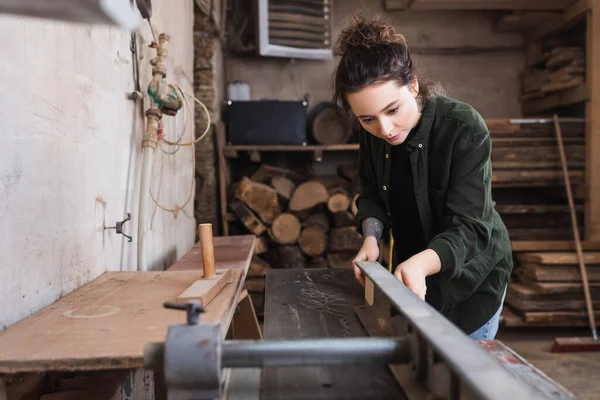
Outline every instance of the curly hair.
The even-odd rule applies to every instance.
[[[336,51],[342,55],[333,75],[333,85],[334,89],[333,102],[342,106],[347,112],[350,108],[345,95],[361,90],[370,85],[395,81],[401,86],[412,83],[417,77],[416,66],[405,39],[403,35],[396,32],[394,28],[378,17],[368,21],[360,12],[353,16],[353,22],[340,32],[336,45]],[[417,96],[417,102],[420,109],[430,97],[446,94],[439,84],[426,80],[418,76],[419,92]]]

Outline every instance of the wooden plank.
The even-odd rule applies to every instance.
[[[600,0],[590,0],[592,9],[587,15],[586,52],[587,56],[586,77],[591,93],[589,100],[586,105],[586,117],[588,122],[586,136],[587,147],[586,188],[585,235],[586,240],[600,240],[600,116],[597,111],[600,106]]]
[[[523,241],[511,241],[513,252],[546,251],[558,251],[575,250],[575,243],[572,241],[528,241],[523,240]],[[581,247],[585,250],[600,250],[600,242],[596,241],[583,241]]]
[[[264,335],[266,339],[326,338],[367,336],[354,311],[354,307],[363,304],[363,293],[362,288],[355,279],[351,270],[334,269],[295,270],[270,270],[267,275],[266,300]],[[268,368],[263,370],[263,394],[265,399],[323,399],[344,398],[403,399],[402,391],[386,367],[366,366],[347,366],[342,369],[329,367],[279,368]]]
[[[571,0],[480,0],[415,0],[410,8],[413,10],[562,10],[568,6]]]
[[[542,293],[535,288],[518,282],[511,281],[508,286],[506,297],[506,302],[516,311],[520,313],[527,311],[581,311],[585,310],[585,302],[583,294],[574,297],[572,294],[554,294],[550,295]],[[593,306],[598,307],[600,304],[600,299],[596,299]]]
[[[558,213],[568,213],[569,209],[567,205],[553,204],[496,204],[495,209],[501,214],[535,214]],[[576,205],[575,208],[577,212],[583,212],[583,206],[579,205]]]
[[[185,312],[164,309],[162,305],[164,301],[174,301],[179,294],[202,276],[202,271],[134,272],[108,272],[28,318],[0,333],[0,373],[8,373],[59,370],[87,370],[143,368],[143,348],[146,343],[164,341],[169,324],[185,323]],[[226,286],[207,307],[202,319],[206,322],[222,323],[225,328],[229,326],[233,312],[237,303],[236,294],[241,287],[243,270],[234,270],[232,284]]]
[[[254,249],[255,239],[255,235],[240,235],[242,236],[213,237],[215,260],[215,268],[220,269],[242,269],[246,274]],[[200,246],[197,244],[184,255],[184,256],[168,269],[168,271],[174,271],[195,270],[203,268],[202,255],[202,251]]]
[[[206,307],[227,284],[231,282],[232,274],[230,269],[225,269],[221,270],[217,270],[215,276],[211,278],[205,278],[203,277],[195,281],[176,298],[176,303],[185,304],[192,300],[199,301],[202,307]]]
[[[511,307],[506,305],[503,309],[501,317],[502,325],[506,327],[586,327],[589,323],[585,312],[555,312],[551,311],[537,312],[522,312],[523,317],[519,316]]]
[[[574,2],[565,9],[562,14],[559,22],[551,22],[535,30],[528,35],[527,41],[531,42],[540,40],[565,31],[571,28],[585,19],[586,14],[591,8],[591,0],[579,0]]]
[[[583,102],[589,99],[590,95],[587,84],[583,84],[576,87],[562,91],[553,93],[537,99],[524,100],[522,103],[522,108],[523,114],[527,116],[536,114],[541,112],[548,111],[569,105]]]
[[[581,282],[581,275],[577,265],[543,265],[531,263],[523,263],[519,262],[519,266],[523,271],[524,276],[532,280],[535,280],[543,282],[553,282],[570,281]],[[596,265],[594,266],[586,265],[589,282],[600,282],[600,266]]]
[[[569,264],[577,266],[578,262],[576,253],[570,252],[537,252],[535,253],[526,253],[517,255],[516,260],[520,262],[526,262],[543,264],[562,265]],[[584,255],[584,260],[585,264],[600,264],[600,252],[586,252]]]

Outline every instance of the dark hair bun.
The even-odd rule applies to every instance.
[[[394,28],[386,23],[378,17],[371,20],[367,20],[362,13],[358,13],[353,16],[353,21],[349,26],[342,30],[338,38],[336,46],[338,53],[345,54],[357,49],[369,49],[377,46],[394,44],[406,46],[406,42],[403,35],[395,32]]]

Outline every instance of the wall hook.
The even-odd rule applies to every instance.
[[[104,227],[105,230],[110,229],[115,229],[117,234],[121,234],[127,238],[129,243],[130,242],[132,241],[132,237],[128,235],[123,232],[123,226],[126,222],[131,220],[131,214],[127,212],[125,220],[116,222],[116,226],[112,227]]]

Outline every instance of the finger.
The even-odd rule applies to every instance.
[[[402,283],[405,284],[402,274],[402,273],[401,269],[397,268],[394,274],[397,279]]]

